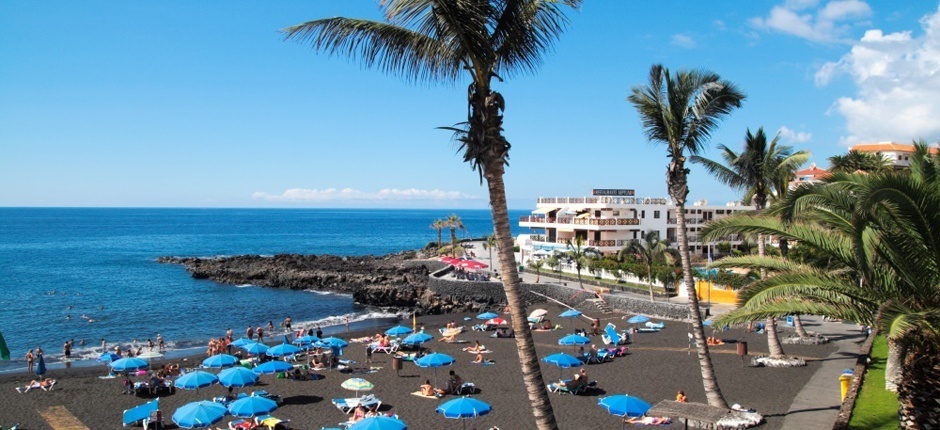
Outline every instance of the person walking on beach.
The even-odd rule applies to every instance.
[[[148,351],[153,351],[154,347],[154,343],[152,339],[150,338],[148,338]],[[139,346],[138,348],[140,348]]]
[[[321,328],[318,323],[316,327],[316,337],[318,338],[322,338],[323,333]]]
[[[290,316],[287,316],[284,322],[285,328],[286,328],[286,332],[290,333],[292,328],[292,324],[291,323],[292,321]]]
[[[246,331],[246,335],[249,340],[252,340],[254,335],[254,331],[252,327],[249,325]]]
[[[65,342],[63,348],[63,354],[66,361],[70,360],[71,354],[71,345],[69,342]]]
[[[256,330],[257,335],[259,344],[260,343],[263,343],[263,332],[264,334],[263,328],[259,325]]]
[[[28,368],[28,373],[33,373],[34,363],[34,356],[33,351],[31,348],[27,353],[25,357],[27,362]]]

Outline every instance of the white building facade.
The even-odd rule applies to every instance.
[[[594,248],[604,255],[617,253],[636,239],[642,239],[649,230],[658,231],[661,239],[669,240],[672,247],[677,247],[677,209],[670,199],[660,198],[639,198],[633,196],[633,190],[621,189],[595,189],[589,197],[540,197],[531,215],[521,217],[518,225],[542,231],[536,234],[527,235],[519,244],[523,251],[530,252],[540,250],[564,249],[579,236],[583,239],[583,246]],[[742,237],[735,236],[707,243],[699,239],[699,231],[710,221],[741,212],[754,210],[754,206],[744,206],[734,202],[723,205],[708,205],[705,200],[686,205],[686,224],[691,253],[707,257],[709,244],[727,241],[734,245],[741,244]]]

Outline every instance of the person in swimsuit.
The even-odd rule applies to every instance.
[[[261,343],[263,342],[263,332],[264,334],[263,328],[259,325],[256,330],[256,333],[258,338],[258,342]]]
[[[31,348],[27,353],[25,357],[26,357],[28,368],[28,373],[33,373],[34,363],[34,356],[33,351]]]
[[[254,331],[250,325],[249,325],[246,331],[246,335],[249,340],[252,340],[254,335]]]
[[[287,316],[284,322],[285,326],[287,332],[291,332],[291,321],[292,321],[290,316]]]
[[[65,342],[64,346],[63,347],[63,353],[66,360],[70,360],[71,354],[71,345],[69,342]]]

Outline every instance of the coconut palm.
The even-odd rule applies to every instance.
[[[642,239],[634,239],[625,247],[620,252],[621,259],[625,254],[634,254],[640,256],[647,268],[647,276],[650,298],[651,301],[655,301],[653,290],[653,265],[657,262],[664,262],[668,264],[672,264],[673,258],[668,246],[670,242],[660,239],[658,231],[651,229],[646,232]]]
[[[540,272],[543,267],[544,267],[545,261],[540,259],[530,262],[530,266],[535,269],[537,276],[536,283],[540,283]]]
[[[460,217],[456,214],[452,214],[446,217],[445,224],[450,229],[450,233],[452,246],[452,253],[454,257],[457,257],[458,242],[457,241],[456,231],[459,229],[463,229],[465,228]]]
[[[568,254],[574,261],[580,288],[584,291],[584,288],[581,276],[581,271],[584,267],[585,256],[584,239],[582,236],[575,236],[574,240],[568,240],[566,244],[568,250]]]
[[[779,144],[779,135],[775,136],[769,143],[762,127],[754,134],[748,129],[745,136],[744,147],[740,155],[724,145],[718,145],[725,164],[699,156],[692,156],[690,161],[701,165],[721,182],[733,188],[744,192],[743,201],[753,203],[756,212],[760,213],[767,205],[777,184],[783,181],[789,181],[797,170],[807,161],[810,155],[807,151],[794,152],[792,147]],[[766,322],[768,345],[770,356],[775,358],[785,356],[778,336],[776,318],[768,318]],[[758,255],[762,257],[766,256],[766,245],[763,235],[758,234]],[[766,271],[762,270],[761,277],[766,276]]]
[[[545,260],[546,263],[553,271],[557,272],[559,271],[560,261],[558,257],[554,255],[552,255]]]
[[[483,248],[489,250],[489,254],[490,266],[492,269],[493,265],[493,250],[498,250],[498,242],[495,235],[486,236],[482,244]]]
[[[771,212],[781,215],[783,220],[768,216],[736,216],[714,222],[706,227],[705,235],[745,231],[779,235],[799,242],[801,247],[811,247],[820,257],[811,260],[824,263],[817,267],[774,259],[748,261],[732,258],[715,264],[773,270],[777,275],[747,287],[739,299],[740,308],[722,317],[723,322],[734,323],[757,317],[778,316],[796,313],[816,314],[846,319],[873,326],[887,335],[889,342],[887,377],[889,386],[896,379],[907,348],[911,357],[923,356],[940,345],[940,214],[936,209],[940,204],[940,162],[928,155],[926,146],[918,142],[910,174],[898,173],[859,175],[836,173],[822,183],[797,188]],[[919,400],[902,398],[904,405]]]
[[[660,64],[651,67],[649,85],[633,87],[628,100],[637,110],[646,135],[650,141],[665,144],[670,163],[667,168],[667,189],[677,208],[677,232],[685,286],[689,299],[689,306],[706,395],[710,405],[718,407],[728,407],[718,385],[704,333],[701,314],[693,280],[685,217],[685,206],[688,194],[688,169],[685,165],[687,154],[695,155],[702,149],[722,118],[741,105],[745,97],[733,84],[708,71],[681,70],[674,76]]]
[[[437,231],[437,235],[438,239],[437,241],[438,245],[438,250],[440,251],[442,244],[442,232],[445,227],[446,229],[446,223],[440,219],[435,219],[430,226],[430,228]]]
[[[828,158],[830,165],[829,172],[854,173],[860,171],[867,173],[881,173],[892,169],[890,162],[881,155],[876,153],[871,153],[854,150],[851,150],[844,155],[835,155]]]
[[[413,81],[455,83],[462,77],[469,77],[467,122],[458,140],[464,158],[487,184],[494,227],[499,246],[499,260],[503,273],[501,277],[511,311],[525,384],[538,428],[554,430],[557,426],[526,319],[525,307],[520,295],[520,282],[514,258],[504,179],[510,145],[503,135],[504,98],[492,88],[494,78],[500,81],[515,74],[535,72],[569,22],[565,13],[580,6],[581,0],[521,0],[515,1],[471,0],[386,0],[379,3],[387,22],[345,18],[329,18],[311,21],[285,29],[286,37],[309,43],[316,51],[357,58],[367,67],[375,67]]]

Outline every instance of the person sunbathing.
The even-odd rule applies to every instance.
[[[671,420],[667,417],[652,417],[645,416],[641,417],[634,417],[628,418],[623,422],[631,424],[648,425],[666,425],[671,424]]]
[[[483,355],[479,352],[476,357],[472,362],[474,364],[491,364],[495,363],[495,361],[491,359],[487,360],[484,360]]]
[[[434,396],[441,396],[445,393],[443,390],[437,389],[432,386],[429,380],[426,379],[424,384],[420,385],[420,391],[423,396],[431,397]]]
[[[723,345],[724,343],[723,341],[713,336],[711,336],[707,338],[707,344],[710,346],[714,346]]]
[[[562,387],[566,387],[570,390],[585,385],[586,381],[580,374],[575,374],[572,380],[569,381],[561,380],[558,385]]]
[[[40,388],[44,390],[48,390],[54,385],[56,381],[50,378],[46,378],[42,380],[32,380],[29,384],[24,387],[16,387],[16,390],[21,393],[24,393],[32,389],[36,388]]]
[[[443,335],[439,340],[439,342],[452,342],[456,341],[456,335],[458,334],[456,330],[449,331],[450,334],[446,335]]]
[[[479,341],[475,341],[474,345],[463,349],[464,351],[472,353],[481,353],[487,350],[485,346],[481,345]]]
[[[359,404],[356,408],[350,421],[353,422],[357,422],[365,418],[366,418],[367,411],[365,407],[361,404]]]

